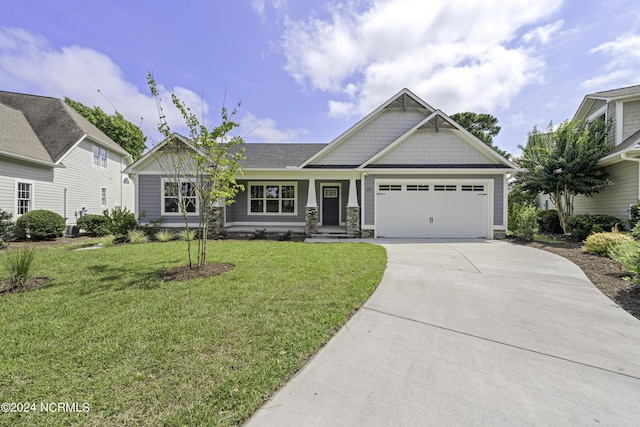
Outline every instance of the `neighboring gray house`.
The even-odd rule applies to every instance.
[[[357,236],[397,237],[480,238],[504,237],[507,227],[507,175],[515,172],[515,166],[464,129],[441,111],[433,108],[405,88],[329,144],[245,144],[244,174],[237,177],[246,189],[237,195],[233,204],[216,210],[224,217],[219,219],[231,231],[248,231],[265,228],[269,231],[285,231],[289,229],[309,235],[326,232],[341,232]],[[160,145],[124,171],[138,176],[137,211],[145,210],[147,220],[163,217],[165,226],[180,227],[182,219],[172,191],[167,191],[167,182],[163,177],[161,163],[162,149]],[[197,210],[202,208],[194,205],[192,221],[197,225]]]
[[[574,213],[610,214],[622,219],[629,219],[629,206],[637,203],[640,198],[640,85],[628,87],[589,94],[585,96],[573,119],[590,121],[600,117],[606,120],[612,119],[612,126],[608,139],[609,143],[615,147],[611,152],[600,160],[599,165],[603,167],[609,175],[612,185],[607,186],[591,197],[576,196],[574,204]],[[542,201],[549,207],[550,202]]]
[[[68,226],[74,224],[80,212],[101,214],[104,209],[122,208],[135,209],[135,187],[132,178],[122,173],[123,169],[132,163],[132,158],[127,152],[60,99],[55,98],[0,91],[0,209],[13,213],[14,219],[31,210],[41,209],[54,211],[67,219]]]

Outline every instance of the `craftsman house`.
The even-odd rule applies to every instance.
[[[244,173],[236,178],[245,186],[232,205],[215,207],[219,223],[231,231],[251,231],[258,228],[273,232],[291,230],[309,235],[327,232],[341,232],[356,237],[491,238],[505,236],[507,227],[507,175],[514,173],[516,167],[459,125],[444,113],[432,107],[407,89],[403,89],[341,135],[328,144],[245,144]],[[158,158],[163,152],[160,144],[124,171],[138,176],[136,211],[145,211],[147,220],[163,217],[163,226],[179,228],[183,220],[175,199],[176,195],[169,187]],[[200,207],[195,202],[190,208],[195,225]],[[190,141],[178,136],[187,146]]]

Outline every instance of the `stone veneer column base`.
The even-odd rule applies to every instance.
[[[305,207],[305,235],[308,237],[312,235],[318,233],[318,207]]]
[[[346,226],[347,230],[346,231],[349,236],[360,237],[361,233],[360,226],[360,208],[356,206],[354,207],[347,206],[347,213],[346,211],[347,217]]]
[[[374,236],[374,230],[370,229],[365,229],[361,230],[361,237],[364,238],[373,238]]]
[[[211,208],[209,220],[208,234],[207,238],[218,238],[221,232],[224,228],[224,206],[215,206]]]
[[[507,234],[506,230],[499,230],[499,229],[493,231],[493,238],[496,239],[505,239],[507,235]]]

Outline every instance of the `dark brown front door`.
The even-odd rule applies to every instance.
[[[339,208],[340,210],[339,201],[339,186],[323,186],[322,203],[322,225],[339,225]]]

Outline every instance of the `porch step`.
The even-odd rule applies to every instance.
[[[311,238],[320,238],[339,239],[354,238],[354,236],[346,233],[318,233],[314,234],[311,234]]]

